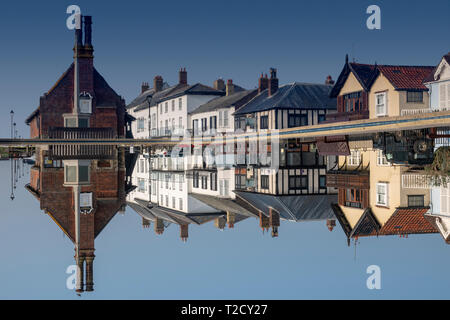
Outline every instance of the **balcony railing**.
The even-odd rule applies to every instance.
[[[409,115],[413,115],[427,113],[432,112],[432,110],[428,108],[420,108],[418,109],[405,109],[401,110],[401,115],[404,116]]]
[[[369,189],[370,185],[369,178],[369,171],[355,171],[354,173],[350,171],[343,171],[336,170],[330,171],[327,175],[327,187],[340,188],[350,188],[365,189]]]
[[[430,177],[424,174],[416,173],[406,173],[402,175],[402,188],[409,189],[426,189],[430,188],[432,184],[431,181]]]

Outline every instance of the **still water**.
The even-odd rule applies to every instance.
[[[36,149],[35,164],[26,164],[19,160],[0,161],[2,222],[0,226],[0,251],[3,257],[0,267],[0,299],[199,299],[408,298],[449,298],[450,277],[447,271],[450,261],[449,248],[431,217],[423,216],[445,213],[445,203],[433,200],[443,189],[430,186],[419,177],[424,173],[417,166],[393,163],[375,145],[367,146],[364,142],[352,143],[352,155],[320,158],[315,146],[297,145],[294,140],[281,145],[278,167],[212,165],[201,161],[187,166],[181,158],[167,158],[164,152],[115,149],[103,158],[58,157],[58,150]],[[377,282],[372,282],[373,270],[378,269]],[[84,275],[76,281],[76,269]],[[300,159],[294,155],[299,149],[302,154]]]

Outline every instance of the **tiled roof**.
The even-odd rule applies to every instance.
[[[271,96],[268,95],[268,91],[267,89],[263,91],[234,113],[235,115],[251,113],[268,110],[277,109],[336,109],[336,100],[329,97],[331,86],[322,84],[298,83],[292,83],[280,87],[277,92]]]
[[[438,232],[430,223],[424,216],[430,208],[425,207],[423,208],[398,208],[390,218],[380,230],[380,235],[414,234],[433,233]]]
[[[439,63],[429,74],[424,80],[423,82],[426,83],[433,82],[437,80],[439,80],[439,76],[436,80],[434,76],[436,71],[443,59],[450,65],[450,52],[449,52],[440,59]]]
[[[395,89],[400,90],[428,90],[426,86],[425,87],[423,83],[425,79],[435,68],[431,66],[392,66],[384,65],[382,66],[378,66],[378,68],[383,75],[388,79]]]
[[[337,97],[341,89],[344,85],[347,79],[348,75],[352,72],[356,78],[363,88],[364,90],[368,91],[373,83],[378,72],[376,66],[377,65],[354,63],[349,63],[347,61],[343,69],[330,93],[330,97]]]
[[[189,114],[195,114],[212,111],[223,108],[229,108],[233,106],[237,109],[254,97],[258,90],[254,89],[255,90],[249,90],[239,91],[234,93],[227,96],[223,96],[215,98],[212,100],[200,106],[191,112]]]
[[[373,214],[371,209],[367,208],[356,224],[351,233],[350,237],[372,236],[377,235],[381,227],[378,221],[374,215]]]

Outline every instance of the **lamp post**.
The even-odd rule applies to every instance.
[[[11,121],[11,140],[13,137],[13,123],[14,111],[12,110],[10,111]]]

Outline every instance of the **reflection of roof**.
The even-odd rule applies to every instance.
[[[423,208],[398,208],[385,224],[380,231],[380,234],[385,235],[408,234],[436,233],[437,231],[424,216],[430,208],[425,207]]]
[[[433,214],[428,214],[428,213],[424,215],[425,219],[437,230],[441,230],[440,232],[447,244],[450,244],[450,233],[446,236],[444,236],[444,232],[448,233],[446,226],[443,222],[441,221],[445,219],[445,220],[449,221],[450,217],[450,216],[445,216]],[[439,222],[440,226],[439,228],[438,224]]]
[[[280,87],[275,94],[269,97],[267,89],[263,91],[241,108],[236,111],[234,115],[244,114],[274,109],[336,109],[336,103],[335,99],[328,97],[332,86],[320,84],[298,83],[292,83]]]
[[[231,199],[224,199],[208,195],[200,194],[190,194],[195,198],[211,207],[223,212],[229,212],[241,215],[248,216],[256,216],[252,213],[241,206]]]
[[[255,193],[238,191],[234,191],[237,196],[265,215],[269,217],[269,208],[271,208],[279,213],[281,218],[294,221],[305,221],[322,220],[334,218],[334,213],[331,208],[331,204],[337,201],[337,195],[290,195],[276,196],[272,195]]]
[[[238,88],[235,88],[236,92],[232,94],[227,96],[218,97],[200,106],[191,112],[189,114],[194,114],[213,111],[219,109],[224,108],[228,108],[233,107],[238,108],[240,107],[257,93],[257,89],[251,90],[236,90]]]
[[[350,237],[354,237],[369,236],[378,235],[379,229],[380,231],[381,226],[376,218],[373,214],[371,209],[367,208],[362,215],[351,232]]]

